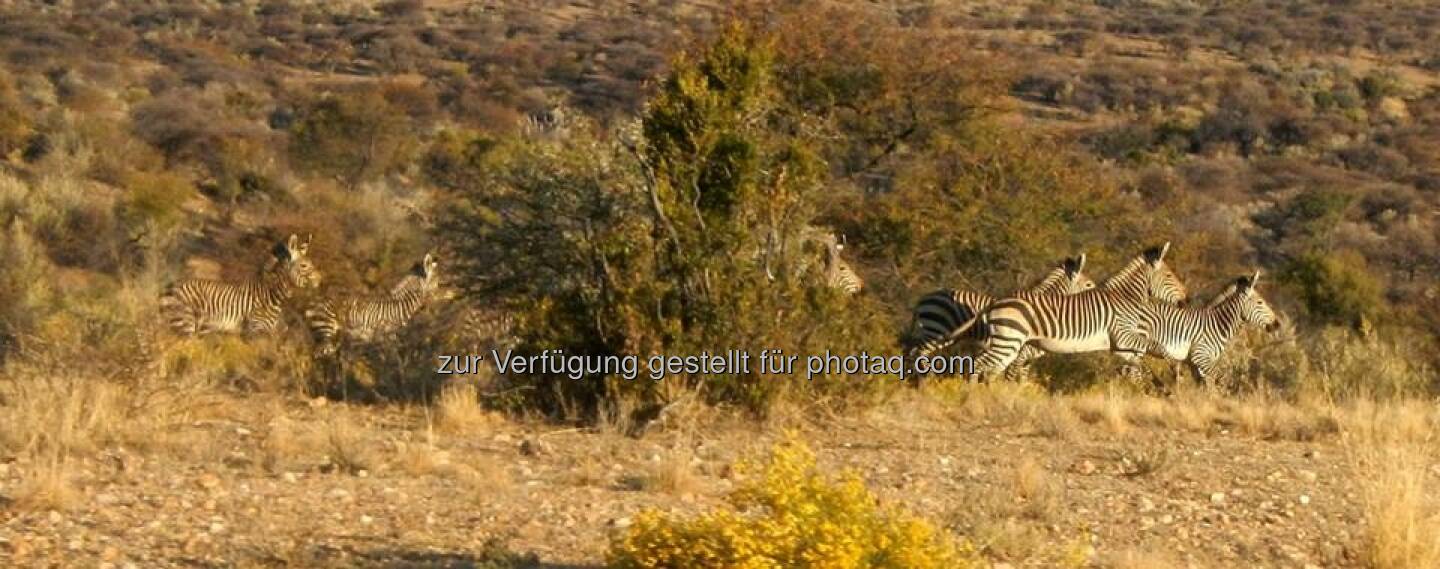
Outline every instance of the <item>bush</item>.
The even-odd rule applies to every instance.
[[[372,88],[350,93],[327,95],[311,102],[302,110],[301,116],[291,129],[290,154],[296,164],[318,173],[335,177],[353,187],[359,183],[390,172],[402,166],[408,159],[415,143],[405,111],[391,104],[378,90]]]
[[[706,568],[752,567],[899,568],[959,568],[983,566],[967,543],[956,544],[930,524],[896,508],[881,506],[853,472],[835,481],[822,475],[809,448],[793,439],[775,447],[767,464],[728,498],[730,508],[714,511],[692,519],[677,519],[655,511],[639,514],[634,526],[613,541],[608,556],[608,566],[618,569],[685,567]],[[742,464],[742,470],[755,468]]]
[[[1281,280],[1291,288],[1304,307],[1306,313],[1312,322],[1346,325],[1358,325],[1362,319],[1374,319],[1380,315],[1385,304],[1382,283],[1367,264],[1365,258],[1353,252],[1344,251],[1335,253],[1312,252],[1302,255],[1290,262],[1281,275]]]
[[[522,353],[562,348],[567,356],[690,355],[706,351],[783,349],[789,354],[883,352],[891,340],[875,307],[863,299],[845,300],[811,275],[800,273],[806,259],[801,235],[809,229],[823,169],[803,137],[786,130],[772,82],[771,57],[764,41],[736,27],[703,51],[679,57],[645,117],[641,137],[620,133],[633,147],[597,140],[588,124],[575,124],[566,136],[503,141],[485,157],[484,176],[474,188],[463,188],[442,214],[441,231],[458,255],[460,281],[471,298],[516,309]],[[667,378],[703,390],[712,400],[734,402],[762,412],[779,394],[807,389],[867,392],[878,382],[837,376],[805,383],[761,373],[752,366],[750,372]],[[530,377],[541,387],[533,392],[553,408],[576,402],[593,409],[605,396],[623,394],[658,398],[662,385],[652,381],[630,381],[597,373],[580,382],[557,375]]]

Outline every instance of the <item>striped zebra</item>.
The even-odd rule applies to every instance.
[[[1254,325],[1271,332],[1279,327],[1279,318],[1256,288],[1261,273],[1257,270],[1253,275],[1239,277],[1205,306],[1200,308],[1183,308],[1161,303],[1150,302],[1148,353],[1168,359],[1188,363],[1202,383],[1211,377],[1230,342],[1243,325]]]
[[[394,286],[389,295],[365,297],[355,296],[334,300],[321,298],[305,310],[306,322],[322,355],[334,353],[341,338],[367,344],[404,327],[430,300],[439,295],[438,274],[438,263],[433,254],[427,253],[424,258],[413,267],[410,273]]]
[[[845,246],[843,237],[837,238],[835,234],[826,232],[820,239],[825,248],[824,253],[823,276],[825,285],[848,296],[859,293],[864,288],[864,281],[854,269],[841,255]]]
[[[1182,282],[1163,260],[1170,247],[1168,243],[1149,249],[1133,259],[1096,289],[1073,295],[1040,295],[1002,299],[952,332],[953,337],[964,333],[981,320],[989,331],[986,349],[975,361],[975,373],[981,374],[998,369],[1006,369],[1015,361],[1025,345],[1032,343],[1047,352],[1078,353],[1108,350],[1117,354],[1126,362],[1129,374],[1138,374],[1138,360],[1149,348],[1146,314],[1153,299],[1171,303],[1184,302],[1187,292]]]
[[[969,290],[941,289],[921,297],[913,309],[909,335],[901,341],[907,360],[929,356],[959,340],[961,336],[950,336],[953,331],[972,317],[990,307],[998,299],[986,294]],[[1081,253],[1077,257],[1065,259],[1032,286],[1011,295],[1016,296],[1055,294],[1074,294],[1096,288],[1096,283],[1083,273],[1087,255]],[[1029,363],[1044,353],[1038,348],[1026,345],[1021,351],[1014,367],[1007,369],[1007,376],[1012,379],[1025,374]],[[986,327],[973,325],[963,337],[977,342],[985,340]]]
[[[911,334],[903,341],[907,356],[927,356],[947,347],[960,337],[950,337],[951,332],[979,312],[985,310],[997,299],[989,295],[975,291],[952,289],[940,289],[923,296],[916,304],[912,311]],[[1065,259],[1034,285],[1011,295],[1032,294],[1073,294],[1095,288],[1097,284],[1082,273],[1086,257],[1083,253],[1077,257]],[[984,341],[984,326],[974,326],[963,337],[979,341]]]
[[[301,243],[293,233],[287,240],[276,243],[272,251],[273,257],[263,265],[257,278],[235,283],[204,279],[184,279],[168,285],[160,297],[160,310],[174,332],[183,335],[205,335],[216,332],[254,334],[271,333],[280,321],[282,309],[297,288],[313,288],[319,286],[321,274],[308,259],[309,236]]]

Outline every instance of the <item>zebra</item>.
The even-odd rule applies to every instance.
[[[282,309],[297,288],[314,288],[319,286],[321,275],[308,258],[310,235],[302,242],[293,234],[286,240],[277,242],[272,250],[273,257],[263,265],[257,278],[235,283],[204,279],[183,279],[167,285],[160,298],[160,309],[172,330],[183,336],[204,335],[216,332],[254,334],[272,333],[280,322]]]
[[[442,294],[438,282],[438,261],[432,253],[427,253],[421,261],[415,264],[410,273],[392,288],[389,295],[377,297],[350,297],[337,300],[319,299],[304,311],[306,322],[322,354],[333,354],[341,336],[362,343],[368,343],[401,328],[432,299]]]
[[[838,291],[847,297],[857,294],[864,288],[864,281],[849,263],[840,256],[845,246],[843,236],[838,238],[834,233],[826,232],[818,239],[824,247],[823,280],[825,286]]]
[[[1161,303],[1150,302],[1148,353],[1170,360],[1188,363],[1199,381],[1203,382],[1212,376],[1230,341],[1243,325],[1255,325],[1271,332],[1279,328],[1280,322],[1276,313],[1256,288],[1261,273],[1257,270],[1251,275],[1237,278],[1209,303],[1201,308],[1183,308]]]
[[[901,341],[907,360],[929,356],[961,339],[950,335],[952,331],[973,316],[991,306],[998,299],[986,294],[969,290],[941,289],[921,297],[913,309],[909,335]],[[1064,259],[1039,281],[1025,290],[1011,294],[1017,296],[1052,294],[1074,294],[1096,288],[1096,283],[1082,272],[1087,256],[1082,252],[1076,257]],[[1044,353],[1037,348],[1028,345],[1021,349],[1015,367],[1006,370],[1009,378],[1024,377],[1029,363]],[[964,336],[977,342],[985,339],[985,326],[975,326]]]
[[[1006,369],[1015,361],[1025,345],[1033,343],[1046,352],[1077,353],[1106,350],[1116,353],[1125,361],[1130,374],[1138,374],[1138,359],[1149,349],[1145,317],[1152,299],[1177,304],[1184,301],[1188,293],[1180,279],[1163,261],[1169,247],[1167,243],[1145,250],[1097,288],[1074,295],[1044,295],[1020,296],[999,300],[951,333],[956,338],[980,321],[989,329],[987,345],[975,362],[975,374],[982,374],[997,369]]]

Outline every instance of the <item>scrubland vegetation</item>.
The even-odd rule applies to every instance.
[[[165,464],[220,466],[220,488],[303,475],[419,480],[526,511],[535,472],[463,442],[524,428],[521,455],[567,474],[548,483],[608,492],[611,484],[683,500],[614,499],[627,523],[599,528],[572,549],[621,567],[689,566],[709,551],[716,566],[959,566],[964,563],[1135,567],[1295,561],[1193,550],[1178,555],[1124,530],[1089,526],[1076,532],[1074,468],[1028,454],[953,508],[926,503],[952,486],[879,489],[885,457],[855,465],[823,426],[858,421],[915,435],[927,466],[937,448],[997,429],[1040,445],[1097,441],[1115,454],[1115,479],[1172,483],[1192,461],[1166,446],[1238,437],[1247,452],[1314,444],[1343,465],[1347,506],[1330,512],[1356,526],[1342,553],[1314,563],[1389,568],[1440,565],[1440,510],[1434,491],[1440,280],[1440,10],[1423,2],[1086,3],[584,2],[16,2],[0,7],[0,460],[0,555],[42,564],[20,533],[114,493],[108,466],[137,481]],[[1227,357],[1227,380],[1203,387],[1153,361],[1147,386],[1120,382],[1111,356],[1045,358],[1034,386],[937,384],[917,394],[893,378],[830,376],[806,383],[784,375],[673,376],[663,381],[482,374],[466,385],[443,385],[434,356],[482,350],[460,329],[468,306],[513,314],[517,351],[597,355],[776,349],[794,353],[895,353],[915,298],[940,286],[1009,292],[1068,254],[1087,251],[1096,277],[1162,239],[1174,242],[1170,262],[1201,299],[1255,266],[1266,272],[1265,296],[1284,313],[1281,333],[1246,335]],[[279,238],[313,233],[312,260],[324,274],[322,291],[386,291],[413,262],[432,249],[458,299],[426,310],[394,341],[318,359],[297,315],[275,336],[179,338],[165,329],[156,303],[164,284],[182,277],[251,277]],[[220,562],[306,566],[357,561],[279,541],[144,557],[151,563]],[[867,287],[848,297],[820,283],[814,228],[837,230]],[[720,444],[757,422],[765,433],[800,426],[755,479],[731,473],[732,461],[765,460],[765,447]],[[445,538],[426,546],[465,551],[471,564],[526,565],[484,528],[480,544]],[[611,472],[610,460],[646,452],[655,436],[672,446]],[[359,563],[446,563],[376,552]],[[818,464],[856,466],[853,478],[823,473]],[[516,538],[532,549],[550,535]]]

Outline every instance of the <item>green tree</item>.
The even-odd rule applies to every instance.
[[[1304,254],[1291,261],[1282,273],[1281,278],[1294,292],[1312,321],[1325,324],[1356,325],[1363,319],[1373,319],[1381,313],[1385,303],[1383,282],[1377,278],[1362,256],[1349,251],[1330,253],[1316,251]]]

